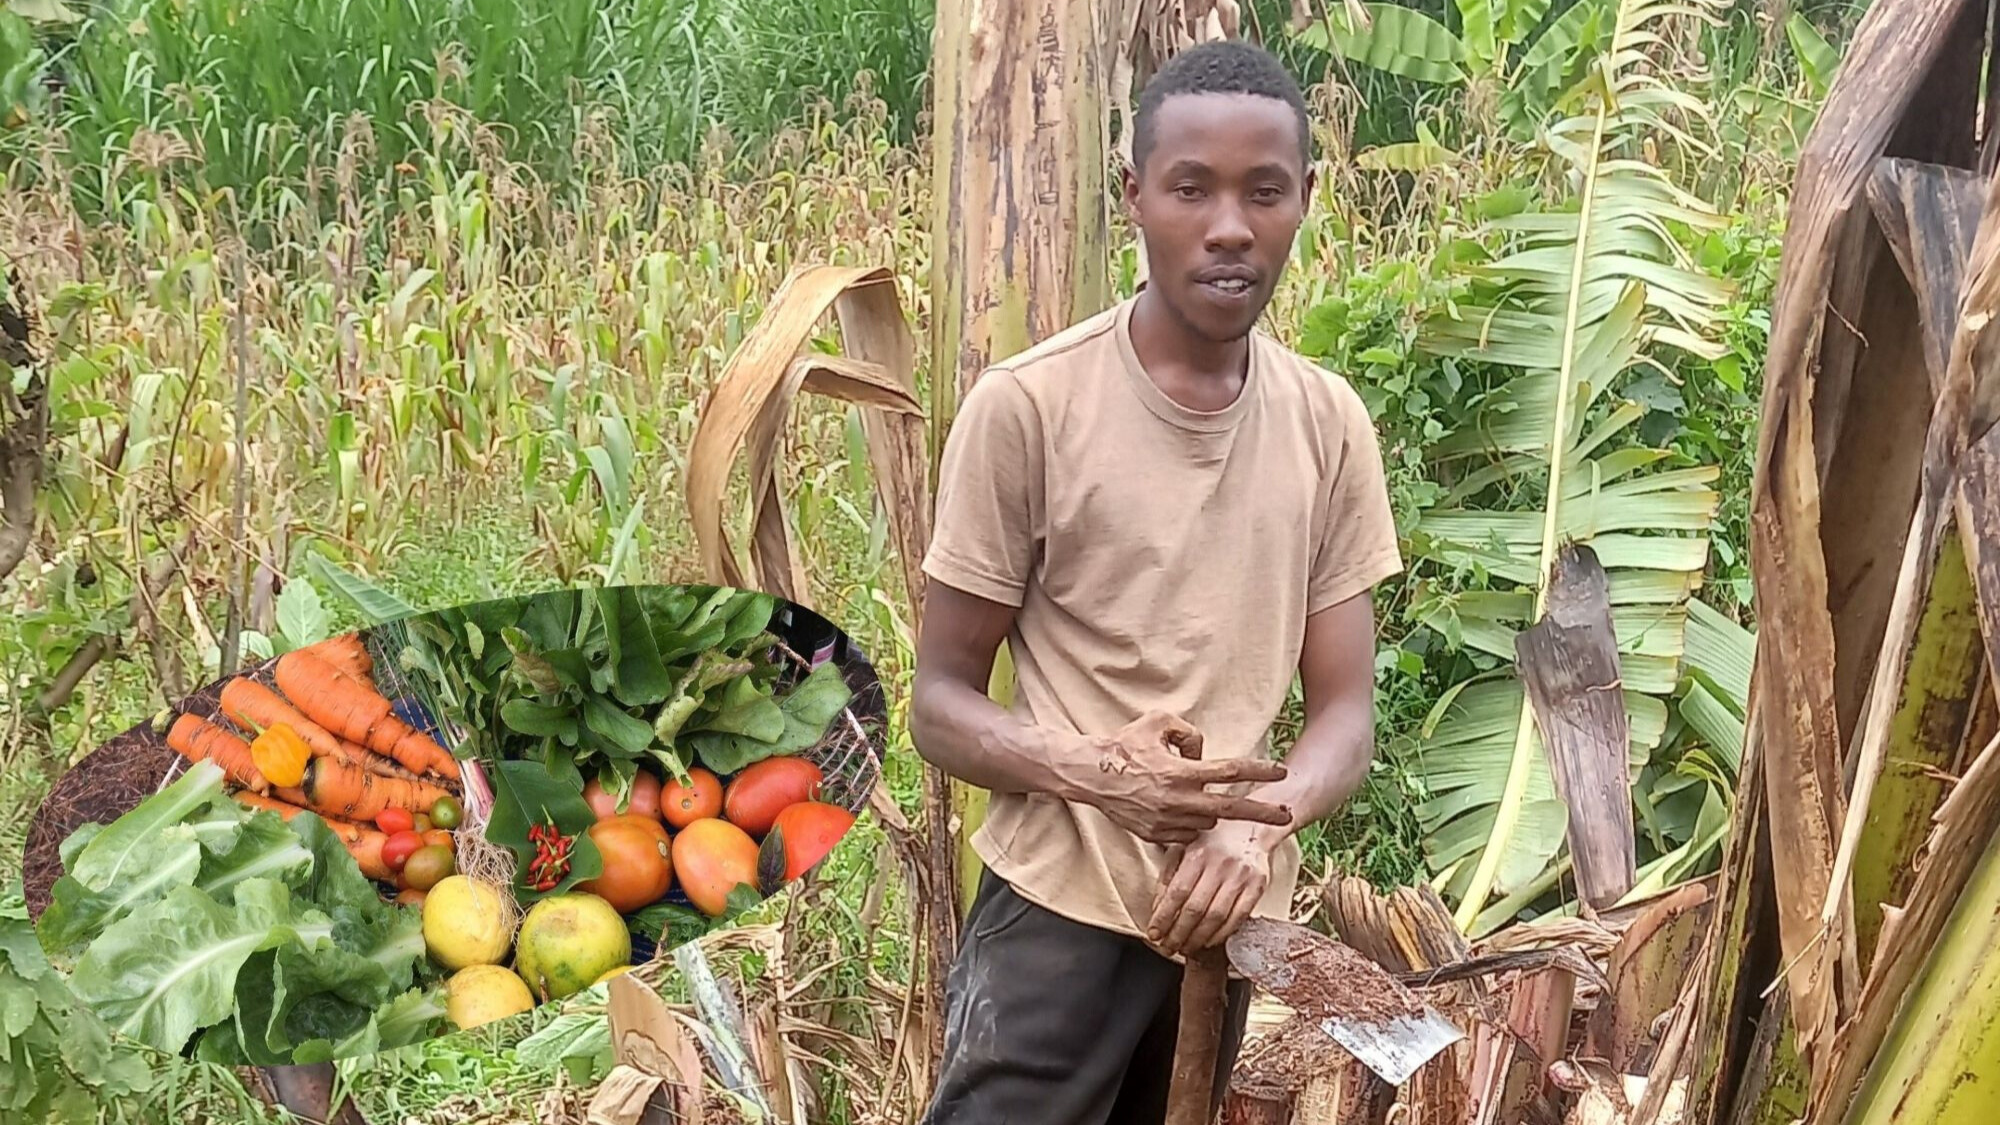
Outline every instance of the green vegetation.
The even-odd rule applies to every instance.
[[[888,0],[554,6],[499,0],[331,5],[302,0],[7,0],[0,18],[0,270],[37,315],[51,421],[28,555],[0,584],[12,615],[0,628],[0,858],[16,881],[31,813],[63,768],[223,670],[231,595],[248,594],[247,653],[305,614],[325,633],[367,621],[352,574],[423,610],[570,585],[700,580],[685,503],[685,459],[704,396],[789,269],[814,260],[891,266],[920,341],[929,316],[925,108],[930,9]],[[1557,530],[1624,490],[1626,519],[1592,527],[1615,581],[1671,586],[1664,632],[1622,615],[1633,698],[1642,889],[1712,867],[1742,734],[1748,490],[1757,402],[1790,165],[1858,10],[1802,3],[1776,25],[1746,0],[1699,20],[1644,4],[1428,1],[1387,12],[1363,42],[1338,3],[1300,35],[1284,31],[1290,5],[1259,0],[1245,12],[1309,83],[1321,113],[1322,189],[1271,317],[1274,331],[1356,383],[1378,424],[1411,571],[1378,598],[1380,756],[1348,815],[1306,831],[1309,873],[1357,873],[1380,885],[1431,878],[1457,907],[1488,847],[1505,846],[1472,907],[1485,929],[1520,909],[1563,910],[1569,884],[1532,757],[1506,658],[1535,601],[1555,464]],[[887,1042],[912,962],[906,891],[881,826],[864,818],[802,898],[776,903],[725,950],[737,993],[824,966],[808,988],[827,1121],[906,1098]],[[914,816],[920,775],[900,717],[913,637],[887,517],[874,498],[858,410],[816,398],[793,417],[784,471],[811,604],[862,644],[890,689],[889,791]],[[0,1109],[121,1120],[251,1120],[260,1112],[226,1068],[82,1042],[55,1057],[51,1030],[75,1018],[44,970],[14,884],[0,918],[0,1007],[19,1052],[0,1062]],[[448,1120],[478,1097],[531,1121],[609,1065],[600,990],[498,1024],[340,1067],[373,1120]],[[1604,536],[1664,530],[1705,545],[1622,573]],[[1557,403],[1557,370],[1603,372],[1584,401]],[[1605,49],[1639,26],[1660,38],[1647,64]],[[1592,74],[1644,95],[1602,111]],[[1491,707],[1500,733],[1454,734],[1470,709]],[[1581,241],[1587,266],[1577,303],[1567,270]]]

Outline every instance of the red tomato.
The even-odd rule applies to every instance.
[[[407,830],[391,834],[382,847],[382,856],[384,863],[392,870],[401,872],[410,855],[426,844],[423,837],[416,832]]]
[[[594,777],[585,784],[583,795],[598,821],[619,815],[635,814],[647,817],[656,821],[660,820],[660,782],[656,776],[642,769],[636,773],[627,797],[626,807],[620,810],[617,796],[606,788]]]
[[[821,769],[808,759],[792,756],[781,756],[758,761],[736,774],[724,792],[723,817],[752,835],[760,837],[767,833],[781,811],[790,805],[819,799],[823,777]]]
[[[384,832],[390,834],[412,831],[414,827],[414,815],[406,809],[392,807],[384,810],[376,819],[377,826]]]
[[[721,816],[724,789],[714,773],[702,767],[694,767],[688,771],[691,785],[683,786],[678,780],[670,781],[663,787],[660,798],[661,813],[664,821],[677,829],[684,828],[696,819]]]
[[[785,880],[797,880],[828,854],[854,823],[854,815],[844,808],[827,803],[807,801],[790,805],[777,815],[773,827],[782,841],[786,865]]]

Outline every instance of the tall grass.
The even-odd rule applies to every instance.
[[[552,4],[523,0],[464,0],[448,5],[394,0],[85,0],[83,22],[58,34],[48,47],[63,93],[48,111],[60,121],[72,165],[97,171],[74,184],[84,207],[117,214],[125,201],[119,174],[165,134],[194,158],[196,191],[232,191],[245,218],[263,218],[288,208],[327,202],[311,176],[331,168],[359,123],[374,137],[367,173],[416,162],[448,139],[435,118],[447,112],[476,122],[497,155],[557,180],[612,163],[627,175],[697,159],[716,130],[740,143],[762,141],[805,118],[819,99],[842,100],[859,85],[883,101],[893,142],[913,139],[925,105],[931,9],[916,0],[871,0],[850,5],[824,0],[616,0],[599,4]]]

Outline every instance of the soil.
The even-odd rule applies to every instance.
[[[1425,1008],[1389,976],[1388,972],[1349,946],[1297,924],[1255,919],[1245,923],[1229,944],[1235,967],[1297,1012],[1316,1021],[1331,1018],[1370,1023],[1386,1023],[1401,1017],[1420,1017]]]
[[[27,839],[23,864],[25,900],[32,916],[38,918],[49,902],[52,885],[62,874],[59,848],[64,839],[85,823],[111,823],[154,793],[180,756],[152,733],[146,723],[141,724],[103,743],[61,775],[34,815]]]

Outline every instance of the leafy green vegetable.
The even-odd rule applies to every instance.
[[[720,774],[734,773],[758,761],[775,756],[800,753],[815,744],[851,699],[851,692],[836,665],[829,663],[819,665],[775,705],[784,723],[770,738],[758,737],[767,727],[750,732],[717,725],[713,718],[699,725],[689,724],[689,741],[709,768]],[[718,717],[728,715],[733,719],[736,713],[718,711]]]
[[[813,675],[781,700],[774,688],[783,669],[768,654],[777,639],[768,631],[780,601],[759,591],[698,585],[619,587],[557,591],[432,614],[410,628],[411,642],[400,663],[414,674],[434,681],[434,693],[448,712],[471,732],[472,751],[487,761],[538,761],[549,776],[578,788],[591,777],[622,800],[640,764],[649,760],[683,781],[695,756],[721,774],[766,757],[805,750],[820,738],[850,697],[836,670]]]
[[[206,761],[108,826],[85,825],[61,845],[68,862],[37,928],[38,945],[58,968],[73,959],[68,988],[107,1027],[163,1052],[182,1053],[192,1042],[195,1058],[226,1064],[278,1065],[343,1057],[384,1040],[384,1018],[408,1021],[430,1010],[398,998],[427,988],[438,975],[425,959],[420,913],[387,903],[323,819],[307,812],[286,822],[273,812],[242,806],[222,789],[220,768]],[[421,1039],[436,1024],[419,1021],[393,1030]],[[154,855],[153,868],[135,867],[133,855]]]
[[[4,1032],[4,1047],[0,1047],[0,1119],[30,1121],[62,1119],[99,1120],[98,1107],[118,1104],[150,1093],[156,1077],[147,1059],[139,1053],[116,1047],[105,1024],[80,1004],[44,956],[16,882],[0,911],[0,1032]]]

